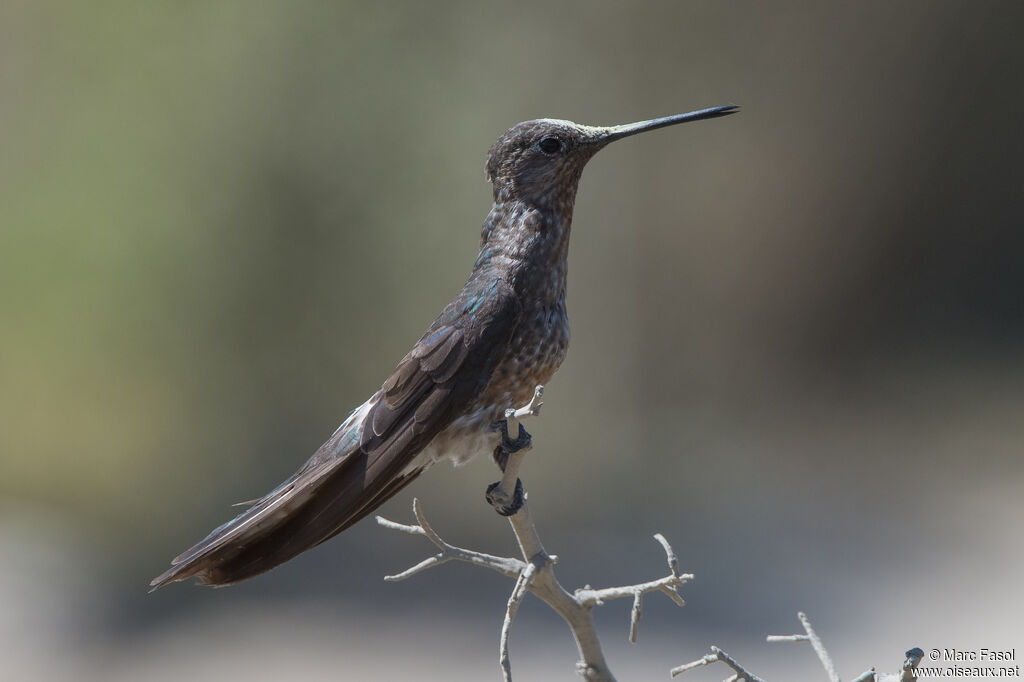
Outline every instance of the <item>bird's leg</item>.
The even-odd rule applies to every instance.
[[[503,486],[502,481],[494,482],[487,487],[485,498],[490,505],[501,515],[507,517],[516,514],[522,507],[525,501],[525,496],[521,480],[516,476],[514,492],[510,496]]]
[[[518,470],[523,456],[532,446],[532,438],[519,422],[524,417],[538,415],[542,404],[540,398],[543,393],[543,386],[537,386],[529,403],[523,407],[506,409],[505,419],[492,424],[492,428],[501,432],[502,438],[493,455],[495,461],[503,473],[502,480],[488,486],[486,494],[487,502],[501,515],[510,516],[519,511],[525,500],[522,484],[518,477]],[[515,433],[514,439],[510,433]]]
[[[492,429],[500,431],[502,437],[501,442],[494,450],[493,459],[503,473],[506,469],[508,461],[511,455],[532,449],[532,436],[520,424],[518,437],[513,439],[509,436],[508,423],[506,419],[492,423]]]
[[[486,491],[486,500],[502,516],[511,516],[521,509],[525,499],[522,483],[518,476],[518,470],[523,456],[532,446],[532,438],[525,428],[518,424],[518,435],[516,439],[511,439],[508,432],[508,418],[492,425],[501,432],[502,439],[493,452],[493,459],[503,473],[502,480],[490,484]]]
[[[495,449],[495,458],[501,470],[505,471],[508,458],[512,455],[530,449],[532,445],[532,438],[521,425],[520,421],[526,417],[539,415],[543,404],[540,400],[544,390],[544,386],[537,386],[530,401],[523,407],[506,409],[504,414],[505,419],[491,423],[491,429],[500,431],[502,436],[501,444]]]

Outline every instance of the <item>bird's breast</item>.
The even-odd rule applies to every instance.
[[[570,334],[564,301],[559,301],[551,305],[539,305],[527,308],[502,357],[499,361],[481,398],[479,407],[492,406],[501,414],[509,407],[519,407],[529,402],[537,385],[547,384],[564,359],[568,348]]]
[[[529,402],[537,385],[545,385],[564,360],[569,340],[569,328],[564,303],[552,306],[540,306],[525,315],[496,366],[484,391],[431,442],[410,466],[416,468],[444,459],[450,460],[457,465],[465,463],[478,453],[492,451],[500,441],[500,436],[490,425],[504,417],[504,411],[511,407],[521,407]]]

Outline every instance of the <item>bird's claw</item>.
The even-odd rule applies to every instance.
[[[497,455],[499,449],[506,459],[510,455],[524,450],[528,450],[532,448],[532,437],[520,423],[519,428],[519,433],[517,439],[512,439],[508,432],[508,421],[504,419],[491,423],[491,429],[500,431],[502,438],[500,445],[496,449],[495,455]]]
[[[515,488],[510,500],[506,490],[502,486],[502,482],[500,481],[490,484],[487,489],[485,497],[487,501],[500,515],[508,517],[517,513],[522,507],[525,501],[525,496],[521,480],[517,478]]]

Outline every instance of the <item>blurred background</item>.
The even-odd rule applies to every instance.
[[[647,599],[638,645],[626,645],[629,603],[609,603],[596,614],[610,664],[621,680],[658,679],[717,644],[767,679],[816,680],[824,676],[809,646],[765,644],[764,635],[799,631],[796,611],[807,611],[844,675],[898,668],[908,647],[1024,647],[1021,527],[1024,515],[1024,237],[1020,171],[1024,8],[1013,2],[734,3],[730,2],[60,3],[17,0],[0,5],[0,629],[4,670],[18,680],[343,679],[498,680],[497,641],[511,581],[464,565],[448,565],[395,585],[381,581],[432,553],[428,542],[380,529],[370,520],[263,577],[220,591],[178,584],[147,595],[147,583],[176,554],[287,476],[374,390],[468,276],[491,195],[482,175],[486,149],[509,125],[538,116],[609,125],[734,102],[740,115],[658,131],[614,145],[593,160],[580,183],[570,264],[571,353],[548,389],[524,475],[536,521],[566,587],[621,585],[660,577],[667,571],[653,532],[666,534],[693,580],[681,610],[656,593]],[[516,552],[508,527],[482,502],[494,465],[481,457],[465,468],[437,467],[383,508],[384,515],[407,523],[414,494],[446,540],[496,554]],[[554,613],[528,598],[511,636],[517,680],[571,680],[576,654],[569,632]],[[688,673],[694,681],[722,679],[722,669]]]

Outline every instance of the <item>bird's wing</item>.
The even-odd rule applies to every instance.
[[[495,279],[475,287],[472,279],[399,364],[380,390],[353,414],[295,474],[234,519],[214,530],[202,541],[174,559],[170,569],[150,582],[155,587],[196,575],[204,584],[226,585],[260,574],[337,534],[378,507],[416,477],[423,469],[409,469],[416,455],[458,415],[462,413],[485,386],[519,320],[521,306],[518,297],[503,280]]]

